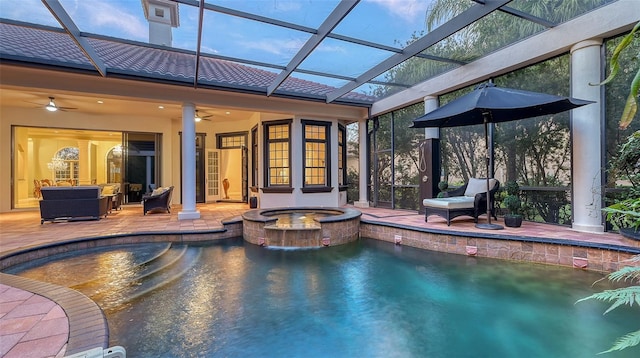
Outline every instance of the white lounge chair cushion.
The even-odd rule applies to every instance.
[[[467,197],[474,197],[478,193],[487,193],[487,183],[486,179],[470,178],[464,194]],[[492,189],[495,185],[497,179],[489,179],[489,188]]]
[[[423,199],[423,205],[426,207],[433,207],[447,209],[465,209],[474,207],[474,197],[460,196],[453,197],[443,198],[427,199]]]

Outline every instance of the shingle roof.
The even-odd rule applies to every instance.
[[[120,42],[114,40],[94,38],[86,38],[107,68],[107,77],[109,72],[130,75],[142,78],[151,78],[182,82],[193,82],[195,71],[195,54],[187,52],[154,47],[141,44]],[[57,29],[33,28],[4,23],[0,23],[0,59],[8,59],[57,66],[79,68],[91,70],[95,68],[69,35]],[[237,88],[265,93],[267,88],[276,77],[277,73],[226,60],[204,57],[200,57],[199,83],[219,87]],[[289,76],[275,93],[297,95],[303,98],[321,98],[337,88],[326,85]],[[345,102],[370,103],[374,102],[374,97],[355,92],[351,92],[342,97]]]

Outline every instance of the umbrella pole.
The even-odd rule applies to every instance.
[[[486,158],[486,213],[488,222],[485,224],[480,223],[476,224],[476,228],[492,230],[499,230],[505,228],[501,225],[497,224],[492,224],[491,219],[491,206],[490,199],[491,201],[490,190],[490,180],[489,176],[490,172],[490,157],[489,148],[488,129],[488,125],[490,113],[485,111],[483,114],[484,123],[485,141],[485,147],[487,155]]]

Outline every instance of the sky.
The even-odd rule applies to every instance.
[[[285,66],[311,36],[307,33],[205,10],[201,52]],[[424,31],[426,14],[430,1],[420,0],[362,0],[333,31],[338,34],[401,48],[414,32]],[[59,0],[81,31],[143,42],[148,42],[148,23],[144,17],[141,0]],[[308,70],[333,73],[355,78],[393,53],[333,39],[325,39],[299,67]],[[207,0],[208,3],[314,28],[320,25],[338,4],[340,0]],[[61,27],[40,0],[0,0],[0,17],[57,27]],[[173,47],[195,51],[197,44],[198,8],[179,3],[179,27],[173,30]],[[339,87],[344,81],[339,80],[328,84]]]

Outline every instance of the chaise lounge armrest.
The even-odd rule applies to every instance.
[[[463,196],[467,187],[467,186],[466,182],[465,185],[462,186],[450,191],[443,192],[443,197],[448,197]]]

